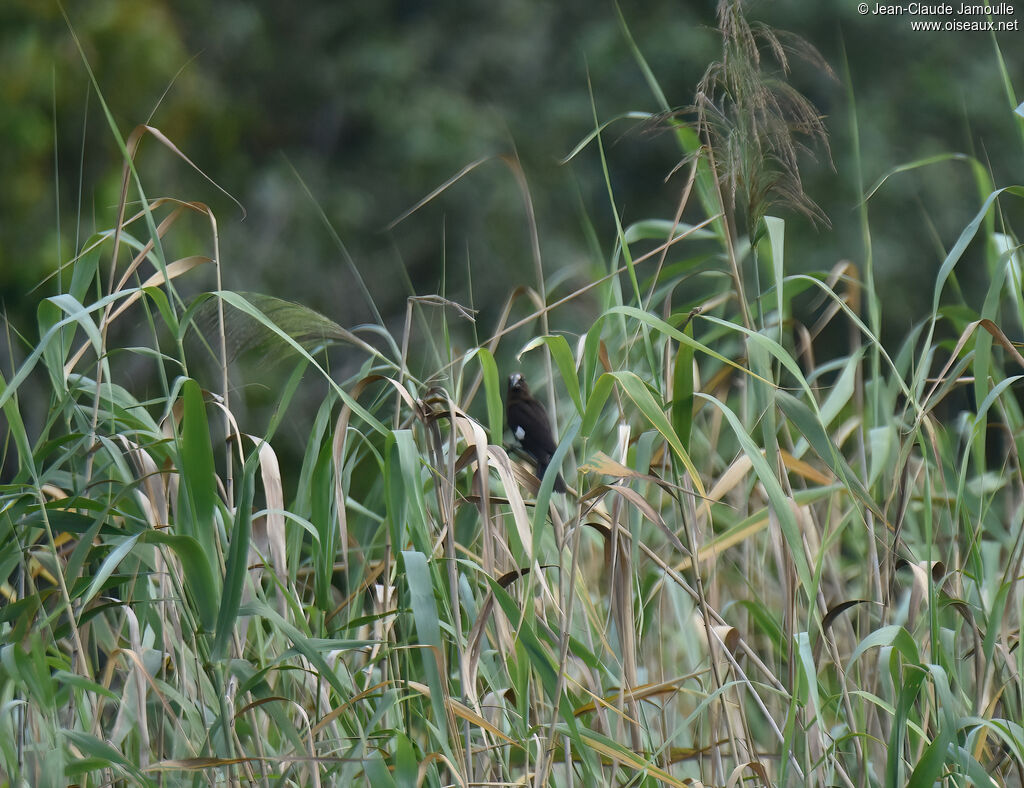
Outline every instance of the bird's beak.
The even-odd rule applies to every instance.
[[[523,375],[519,373],[515,373],[510,376],[509,380],[509,384],[510,388],[518,388],[521,383],[523,379]]]

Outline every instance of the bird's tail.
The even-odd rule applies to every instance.
[[[553,484],[553,492],[564,493],[566,492],[566,487],[563,479],[560,473],[558,473]],[[543,479],[548,469],[550,460],[547,461],[538,462],[537,473],[538,478]]]

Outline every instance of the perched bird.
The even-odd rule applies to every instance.
[[[526,381],[520,373],[510,375],[507,393],[507,421],[510,429],[523,449],[533,457],[537,464],[537,476],[542,479],[557,448],[546,410],[542,404],[532,396]],[[558,473],[553,485],[554,492],[564,493],[566,489],[562,476]]]

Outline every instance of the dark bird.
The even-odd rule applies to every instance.
[[[537,476],[542,479],[557,448],[546,409],[537,399],[532,396],[526,381],[520,373],[510,375],[507,393],[507,424],[521,446],[537,463]],[[558,473],[553,485],[554,492],[564,493],[566,489],[562,476]]]

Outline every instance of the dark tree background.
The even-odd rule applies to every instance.
[[[530,183],[548,272],[564,269],[567,288],[605,265],[614,239],[612,213],[593,146],[566,166],[558,163],[593,127],[592,98],[601,122],[628,110],[659,110],[632,55],[614,3],[516,1],[475,4],[405,0],[371,3],[160,0],[71,0],[62,8],[50,0],[8,0],[0,9],[0,180],[0,293],[14,324],[25,325],[40,291],[28,292],[94,230],[112,226],[119,188],[120,158],[70,30],[76,34],[122,134],[148,120],[245,207],[247,215],[157,143],[144,141],[139,160],[149,198],[164,195],[209,202],[219,217],[226,285],[301,301],[350,327],[372,317],[319,210],[338,233],[386,317],[401,317],[409,290],[434,292],[492,313],[515,285],[534,282],[522,200],[507,166],[488,163],[390,231],[387,225],[465,165],[479,158],[517,152]],[[833,155],[805,161],[805,189],[830,217],[833,228],[816,228],[801,216],[789,215],[787,260],[798,269],[827,269],[841,259],[864,261],[844,55],[857,110],[865,188],[894,166],[943,152],[969,152],[991,167],[997,187],[1021,173],[1021,125],[1000,80],[994,40],[998,40],[1011,77],[1022,73],[1021,33],[913,33],[906,18],[861,16],[852,0],[817,2],[751,2],[748,16],[797,33],[820,50],[840,79],[795,61],[791,81],[826,113]],[[871,198],[871,230],[881,291],[897,307],[885,311],[887,332],[903,333],[923,307],[924,286],[981,200],[966,163],[948,162],[896,177]],[[673,107],[687,107],[705,67],[720,54],[713,4],[623,0],[620,12]],[[623,120],[605,134],[617,204],[625,222],[672,215],[682,176],[665,183],[679,156],[670,134]],[[189,233],[176,233],[179,254],[209,252],[208,228],[197,218]],[[604,247],[599,254],[586,240],[585,223],[592,222]]]

